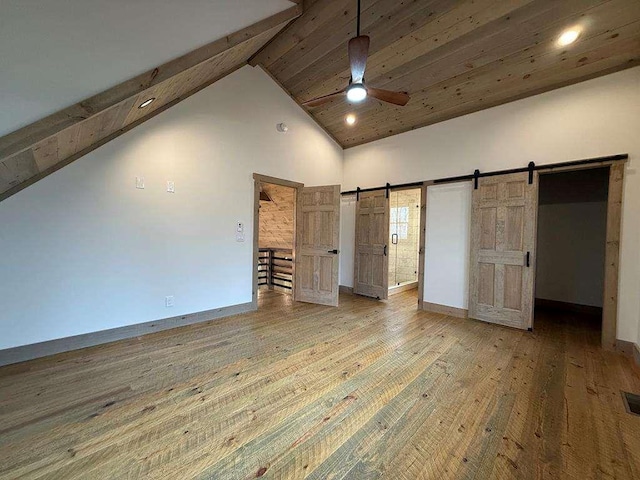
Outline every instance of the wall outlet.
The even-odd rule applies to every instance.
[[[170,193],[175,193],[175,182],[173,181],[167,181],[167,192]]]
[[[168,307],[173,307],[174,305],[174,296],[166,296],[165,299],[165,306]]]
[[[136,177],[136,188],[139,189],[143,189],[145,188],[145,184],[144,177]]]

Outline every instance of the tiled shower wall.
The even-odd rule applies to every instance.
[[[420,212],[420,189],[414,189],[394,192],[390,193],[390,227],[389,250],[389,287],[404,283],[417,281],[418,271],[419,232]],[[392,244],[393,234],[398,234],[397,244]]]

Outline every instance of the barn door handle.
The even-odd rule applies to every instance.
[[[530,267],[530,253],[529,250],[526,254],[526,267]]]
[[[339,253],[339,250],[337,249],[333,249],[335,250],[328,250],[328,253],[337,254]]]
[[[384,256],[387,256],[387,246],[385,243],[384,247],[384,251],[383,252]]]
[[[394,233],[393,235],[392,233],[392,244],[396,245],[397,243],[398,245],[398,234]]]

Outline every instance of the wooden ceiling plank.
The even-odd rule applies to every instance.
[[[399,123],[406,121],[411,122],[414,115],[424,117],[430,113],[445,109],[447,105],[454,105],[466,102],[466,96],[472,96],[477,95],[484,99],[490,92],[490,87],[498,80],[503,80],[499,92],[507,91],[512,84],[531,84],[540,78],[544,81],[545,76],[560,74],[578,67],[583,68],[588,61],[580,61],[585,58],[598,58],[604,56],[610,56],[611,52],[623,51],[624,54],[629,53],[632,57],[639,54],[635,37],[622,39],[614,45],[600,46],[593,50],[576,52],[564,62],[556,62],[547,64],[546,68],[529,78],[524,75],[510,75],[506,74],[518,65],[506,65],[502,72],[498,72],[488,69],[482,75],[470,80],[461,77],[458,84],[448,83],[432,90],[422,92],[416,96],[416,101],[410,109],[402,109],[386,110],[385,115],[380,111],[373,115],[365,116],[360,123],[360,130],[366,130],[368,126],[372,126],[384,124],[392,118]],[[638,32],[636,26],[631,26],[629,32]],[[335,122],[335,126],[342,127],[342,122]]]
[[[594,60],[587,62],[580,62],[582,54],[574,56],[565,63],[572,68],[555,65],[542,72],[533,80],[516,77],[502,89],[494,93],[488,93],[485,84],[473,85],[477,93],[469,92],[470,101],[461,96],[456,104],[449,98],[440,99],[441,106],[426,111],[433,113],[419,114],[415,120],[411,116],[398,111],[396,117],[391,116],[384,120],[370,121],[361,128],[358,133],[359,138],[338,134],[341,141],[350,147],[370,141],[370,138],[381,138],[435,123],[537,94],[598,76],[599,72],[611,73],[640,64],[640,37],[622,40],[631,50],[611,55],[611,51],[620,51],[620,46],[601,47],[587,54]],[[422,119],[421,123],[415,122]]]
[[[399,125],[395,124],[386,130],[382,130],[374,136],[367,134],[360,135],[353,137],[345,137],[341,140],[347,146],[344,148],[351,148],[381,139],[439,123],[445,121],[533,96],[609,74],[617,72],[626,68],[632,68],[640,65],[640,60],[629,58],[630,54],[622,55],[623,64],[618,58],[613,62],[609,59],[606,63],[614,63],[614,65],[604,69],[602,63],[591,71],[583,70],[579,72],[581,75],[561,80],[556,83],[543,82],[541,87],[536,89],[528,89],[512,95],[489,99],[481,99],[441,111],[429,117],[421,117],[420,122],[409,125]]]
[[[438,20],[437,25],[427,24],[422,28],[392,44],[387,48],[372,56],[368,64],[368,69],[371,77],[379,76],[405,63],[406,59],[415,58],[436,49],[441,45],[466,35],[481,26],[492,22],[497,19],[511,14],[518,9],[529,4],[532,0],[477,0],[472,3],[464,3],[454,10],[444,15]]]
[[[304,8],[305,15],[297,18],[278,35],[273,40],[265,49],[257,53],[248,63],[253,66],[260,65],[265,67],[269,67],[276,61],[295,48],[301,41],[309,36],[318,29],[324,29],[329,28],[336,16],[336,11],[344,11],[349,6],[353,6],[353,0],[340,0],[330,2],[322,1],[316,2],[311,5]]]
[[[350,79],[350,71],[348,53],[346,46],[349,36],[345,35],[344,42],[336,45],[334,49],[305,69],[285,80],[282,72],[277,73],[294,96],[302,102],[343,89]],[[369,53],[370,57],[385,48],[387,44],[411,34],[412,31],[428,22],[433,21],[445,13],[455,8],[456,0],[441,0],[437,2],[415,2],[406,7],[399,7],[396,3],[395,10],[390,14],[380,15],[375,22],[366,28],[364,32],[371,37],[372,41]],[[367,65],[366,79],[370,80],[371,76]]]
[[[531,2],[533,0],[477,0],[473,2],[451,2],[438,4],[441,10],[433,9],[423,10],[423,23],[418,21],[414,22],[412,16],[402,28],[397,27],[385,32],[372,31],[372,49],[367,64],[366,81],[373,86],[380,87],[373,79],[406,63],[416,57],[435,50],[455,38],[459,38],[478,28],[479,24],[488,23],[512,12],[518,8]],[[320,88],[335,88],[343,77],[348,74],[348,61],[344,68],[335,75],[335,66],[327,65],[320,66],[320,71],[309,69],[308,74],[317,81],[300,82],[296,85],[291,82],[284,82],[302,102],[320,95]],[[322,82],[318,81],[328,77],[329,81]],[[375,47],[382,44],[383,48]]]
[[[369,85],[396,91],[409,91],[413,98],[406,107],[400,108],[370,100],[358,106],[339,100],[308,111],[345,147],[357,142],[374,140],[446,115],[461,115],[468,109],[487,103],[489,97],[493,103],[501,103],[507,95],[527,96],[532,92],[546,89],[545,81],[553,83],[552,87],[596,76],[599,68],[602,72],[625,68],[635,60],[633,40],[625,42],[634,26],[625,27],[640,19],[640,2],[635,0],[461,0],[450,3],[446,0],[399,2],[394,6],[386,4],[394,16],[374,19],[367,26],[372,42],[366,77]],[[285,45],[279,59],[271,58],[267,68],[298,102],[342,89],[349,78],[346,44],[351,35],[349,23],[330,24],[330,35],[316,29],[313,35],[293,39],[288,28],[260,54],[265,56],[273,45]],[[555,36],[575,22],[585,25],[585,29],[578,43],[567,48],[563,58],[555,45]],[[345,126],[343,119],[346,112],[356,112],[359,118],[355,127]],[[309,19],[306,13],[293,23],[298,32],[302,32]],[[577,62],[583,58],[580,69],[570,62]],[[437,12],[430,18],[425,16],[431,10]],[[608,38],[607,33],[618,36],[617,40]],[[385,0],[378,0],[378,10],[383,5]],[[371,12],[371,4],[364,6]]]
[[[513,75],[533,75],[536,71],[544,68],[548,65],[561,61],[560,53],[553,43],[541,41],[533,47],[524,48],[510,55],[503,55],[493,61],[478,66],[472,69],[465,69],[461,74],[448,76],[444,73],[445,81],[437,74],[446,67],[442,65],[434,65],[433,72],[437,72],[430,76],[425,74],[416,76],[422,82],[423,88],[419,90],[412,90],[412,101],[401,110],[405,116],[414,108],[421,108],[420,102],[426,98],[433,107],[432,99],[441,91],[453,92],[466,84],[471,83],[484,76],[486,72],[495,72],[508,71]],[[620,18],[607,20],[603,19],[599,29],[586,35],[579,44],[574,45],[568,52],[580,56],[593,49],[595,45],[604,44],[619,37],[633,35],[638,27],[633,24],[616,29],[614,25],[625,21],[628,17],[622,11]],[[352,109],[346,105],[337,103],[324,108],[324,112],[317,112],[320,116],[337,117],[333,124],[340,125],[338,119]],[[374,103],[365,105],[361,111],[374,121],[385,113],[372,114],[371,110],[381,110]],[[429,78],[435,78],[440,81],[429,82]],[[501,77],[494,80],[498,83],[502,82]]]
[[[327,55],[338,49],[345,52],[348,40],[356,35],[356,23],[355,19],[345,15],[344,18],[340,18],[329,28],[311,35],[300,43],[297,49],[282,57],[271,65],[270,70],[275,73],[282,83],[287,85],[288,79],[317,62],[321,62]],[[383,17],[393,16],[402,10],[401,5],[397,1],[389,0],[378,0],[363,9],[361,23],[362,34],[369,34],[372,25],[374,25]]]
[[[300,15],[302,10],[300,6],[294,6],[286,10],[228,36],[211,43],[147,72],[72,106],[31,124],[0,138],[0,158],[5,158],[28,148],[36,143],[119,103],[173,76],[241,43],[245,42],[259,34],[274,27],[285,23]]]
[[[413,60],[374,80],[378,84],[387,89],[405,88],[416,83],[418,77],[423,89],[431,83],[424,83],[425,78],[433,77],[442,79],[454,76],[532,47],[531,36],[535,34],[537,44],[553,44],[558,32],[576,17],[577,10],[571,6],[571,2],[559,2],[553,1],[550,8],[541,15],[529,16],[535,9],[531,5],[510,15],[512,23],[505,22],[505,16],[499,19],[434,51]],[[598,6],[601,10],[608,9],[615,0],[604,0]],[[588,12],[603,14],[592,7]],[[606,16],[602,15],[604,21],[613,26]],[[526,13],[527,19],[518,19]],[[596,23],[601,27],[600,21]],[[495,24],[501,24],[502,28]]]

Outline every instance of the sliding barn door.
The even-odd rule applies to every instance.
[[[340,185],[334,186],[308,187],[298,188],[297,210],[295,274],[295,300],[333,306],[338,306],[339,231],[340,221]]]
[[[388,257],[387,253],[389,233],[389,199],[385,190],[376,190],[378,191],[360,193],[356,208],[355,238],[356,238],[354,261],[354,293],[381,299],[386,299],[388,295]]]
[[[525,329],[532,327],[535,267],[534,256],[536,236],[538,177],[536,172],[530,185],[528,172],[479,178],[478,188],[473,191],[472,214],[469,317],[485,321]]]

